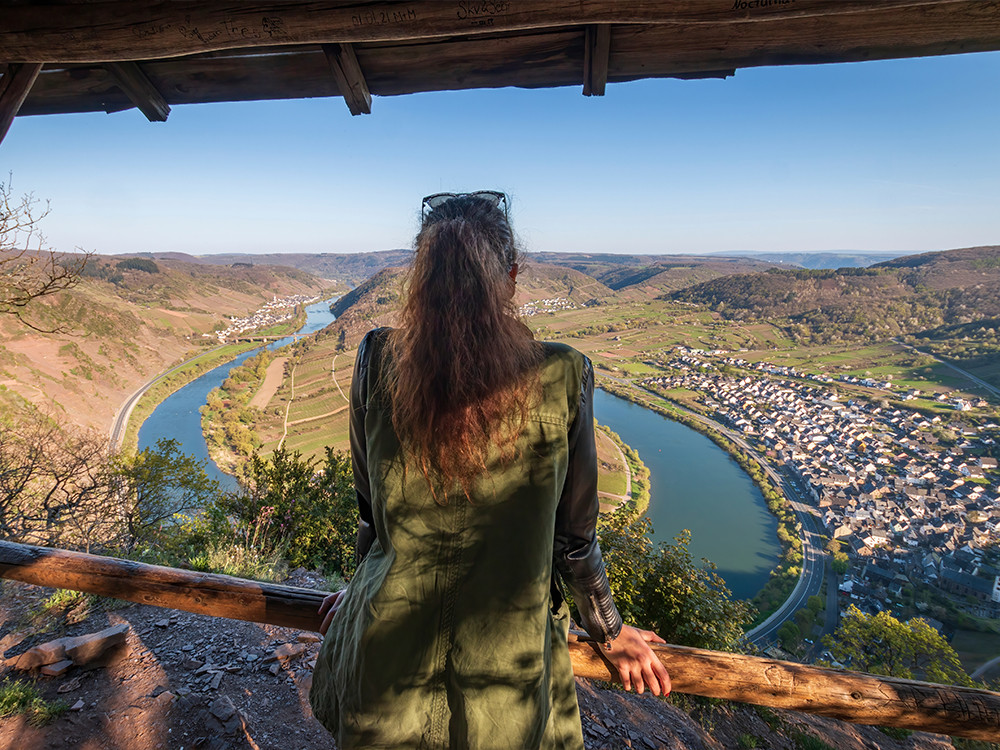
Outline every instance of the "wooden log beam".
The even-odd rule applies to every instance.
[[[18,3],[0,10],[0,56],[7,61],[101,62],[156,59],[253,46],[394,41],[599,24],[751,25],[793,19],[846,18],[887,43],[906,42],[906,28],[926,24],[928,14],[959,14],[967,21],[969,37],[978,38],[985,32],[996,42],[996,25],[1000,12],[997,2],[986,0],[805,0],[771,5],[754,0],[644,0],[628,3],[600,0],[493,0],[475,3],[452,0],[393,0],[385,2],[236,2],[232,0],[185,2],[116,0],[66,1],[43,4]],[[899,22],[882,29],[868,20],[872,13],[891,13]]]
[[[673,689],[678,692],[805,712],[859,724],[891,726],[995,742],[1000,738],[1000,693],[812,666],[757,657],[670,645],[662,646],[653,644],[653,648],[669,672]],[[582,641],[569,646],[574,675],[592,679],[611,680],[608,666],[597,647]]]
[[[41,70],[43,65],[36,63],[26,63],[24,64],[10,64],[0,79],[0,144],[3,141],[13,121]]]
[[[674,691],[807,712],[858,723],[902,727],[989,741],[1000,740],[1000,693],[854,673],[749,656],[673,646],[653,646],[670,673]],[[192,572],[75,552],[0,542],[0,576],[37,585],[70,589],[197,613],[316,631],[320,623],[317,611],[323,592],[262,583],[218,575]],[[579,638],[568,645],[576,676],[612,681],[613,677],[598,647]]]
[[[138,63],[130,62],[107,63],[105,67],[129,99],[146,117],[151,122],[162,122],[167,120],[170,110],[169,106],[161,94],[151,82]]]
[[[339,44],[323,44],[322,48],[341,93],[345,100],[352,115],[370,114],[372,98],[368,86],[352,45]]]
[[[919,19],[899,14],[898,9],[872,9],[860,26],[854,16],[802,17],[721,27],[709,24],[682,25],[672,24],[614,26],[614,54],[609,61],[609,83],[656,77],[700,77],[755,65],[818,64],[1000,49],[1000,17],[982,15],[985,2],[975,7],[952,5],[922,11]],[[560,30],[422,41],[366,44],[356,48],[364,63],[364,78],[372,94],[385,96],[430,91],[507,86],[540,87],[579,85],[583,66],[584,28],[570,27]],[[340,95],[320,45],[243,49],[145,62],[142,66],[171,104],[330,96]],[[133,106],[101,65],[73,65],[46,64],[19,112],[26,114],[121,110]]]
[[[318,629],[317,611],[324,594],[316,591],[256,582],[226,576],[188,571],[113,558],[0,541],[0,576],[37,585],[71,589],[151,605],[228,618],[310,630]]]
[[[585,42],[583,95],[588,96],[604,96],[608,77],[610,50],[611,27],[606,24],[590,25],[586,29]]]

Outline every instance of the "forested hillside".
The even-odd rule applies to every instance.
[[[207,265],[223,265],[242,264],[287,266],[296,268],[326,280],[332,285],[341,285],[344,289],[357,285],[384,268],[403,265],[408,262],[411,250],[387,250],[372,252],[344,253],[274,253],[264,254],[230,253],[212,255],[194,256],[178,253],[161,253],[150,256],[156,258],[184,260]]]
[[[770,270],[764,273],[739,274],[710,281],[668,294],[667,299],[703,305],[731,320],[774,320],[798,343],[821,343],[856,340],[873,341],[953,324],[961,324],[1000,315],[1000,247],[980,247],[898,258],[865,269],[847,268],[836,270]]]

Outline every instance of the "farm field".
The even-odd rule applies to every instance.
[[[357,350],[334,353],[331,339],[326,339],[313,345],[295,359],[293,378],[288,376],[292,365],[287,366],[284,381],[262,410],[262,417],[255,426],[263,444],[259,453],[265,457],[271,455],[280,442],[286,449],[298,451],[304,456],[320,459],[328,446],[345,451],[349,451],[349,391]],[[610,495],[623,495],[626,489],[626,467],[616,444],[604,432],[598,432],[599,478],[598,491]]]
[[[978,396],[976,388],[930,357],[908,350],[894,342],[866,345],[797,346],[776,326],[761,322],[749,324],[724,320],[717,314],[681,303],[623,295],[604,296],[599,303],[533,314],[524,320],[538,338],[565,342],[591,357],[598,372],[616,378],[640,379],[661,373],[659,363],[672,357],[677,346],[726,352],[752,363],[762,362],[793,367],[806,374],[876,378],[921,391],[922,398],[907,403],[912,406],[945,413],[953,411],[950,406],[933,401],[935,394]],[[268,455],[280,444],[309,456],[320,457],[327,445],[345,450],[349,449],[347,399],[356,349],[337,353],[332,336],[301,348],[294,361],[294,395],[288,375],[265,407],[257,429],[263,443],[261,453]],[[624,491],[624,476],[602,471],[600,491],[618,495]],[[847,394],[878,399],[882,391],[839,382],[837,388]],[[692,393],[669,393],[678,401],[687,402]]]

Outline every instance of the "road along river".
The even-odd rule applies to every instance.
[[[654,540],[670,540],[682,529],[692,530],[691,550],[695,559],[705,557],[713,561],[737,598],[751,598],[766,582],[781,552],[776,537],[776,521],[768,512],[759,490],[734,461],[707,437],[677,422],[673,422],[649,410],[598,390],[595,395],[595,414],[598,421],[618,433],[626,443],[635,448],[651,471],[651,499],[648,511],[654,526]],[[201,426],[200,408],[206,401],[208,392],[222,383],[232,369],[255,354],[255,350],[216,368],[178,390],[158,406],[139,430],[139,449],[153,445],[161,436],[178,440],[184,452],[208,462],[208,473],[229,488],[235,488],[235,481],[210,461]],[[334,318],[325,301],[307,307],[307,323],[298,333],[311,333],[328,325]],[[290,342],[291,336],[269,345],[272,350]]]
[[[208,393],[223,383],[230,371],[256,354],[260,348],[243,353],[235,359],[211,370],[179,389],[160,404],[141,426],[138,436],[138,445],[140,450],[154,445],[158,439],[166,437],[177,440],[183,452],[208,461],[207,472],[210,477],[218,480],[224,488],[235,489],[236,483],[232,476],[221,471],[209,457],[207,446],[202,430],[200,407],[206,403]],[[329,310],[331,299],[308,305],[306,323],[296,333],[302,335],[320,330],[334,321],[335,317]],[[267,349],[277,349],[293,341],[293,337],[289,336],[268,344]]]

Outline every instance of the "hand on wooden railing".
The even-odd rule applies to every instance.
[[[617,638],[605,647],[603,654],[617,670],[621,681],[626,691],[634,688],[637,693],[642,694],[647,686],[656,695],[669,695],[671,688],[670,676],[661,661],[650,647],[650,643],[665,644],[664,640],[652,632],[625,625]]]
[[[1000,694],[989,691],[864,674],[738,654],[662,644],[649,639],[645,644],[669,673],[673,691],[813,713],[856,723],[901,727],[995,742],[1000,740]],[[37,585],[70,589],[203,614],[316,631],[324,626],[319,607],[330,597],[329,614],[337,595],[205,573],[200,573],[62,550],[0,542],[0,576]],[[569,650],[575,676],[616,682],[620,675],[607,659],[603,648],[582,634],[572,633]]]

